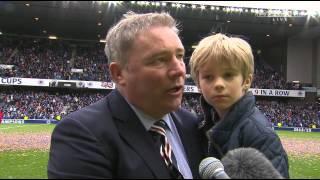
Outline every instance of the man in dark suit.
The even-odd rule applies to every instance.
[[[127,13],[122,20],[109,30],[106,40],[105,50],[109,63],[109,70],[116,87],[107,97],[91,105],[69,115],[60,122],[53,131],[48,166],[48,178],[182,178],[199,178],[198,171],[198,166],[204,154],[201,144],[201,135],[198,131],[198,120],[194,115],[180,108],[184,88],[185,75],[184,48],[178,35],[178,31],[175,20],[167,13],[155,13],[141,14]],[[157,145],[155,138],[150,131],[155,127],[159,127],[161,146]],[[158,122],[165,122],[163,127],[157,126]]]

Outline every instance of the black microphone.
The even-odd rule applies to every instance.
[[[224,167],[220,161],[220,160],[217,159],[213,157],[208,157],[204,159],[203,159],[200,164],[199,167],[199,173],[202,179],[230,179],[230,177],[225,173],[224,168]]]
[[[222,163],[225,168],[226,173],[233,179],[284,179],[281,175],[274,167],[271,162],[267,159],[265,155],[259,151],[253,148],[238,148],[228,152],[221,160]]]

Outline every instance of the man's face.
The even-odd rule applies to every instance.
[[[134,42],[131,50],[127,54],[128,64],[123,68],[124,80],[125,82],[123,88],[130,103],[131,103],[149,115],[156,118],[160,118],[165,114],[177,109],[180,105],[182,98],[184,88],[185,76],[185,64],[183,60],[185,51],[180,39],[174,31],[167,27],[153,27],[150,29],[139,33]]]

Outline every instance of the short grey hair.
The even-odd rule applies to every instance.
[[[123,17],[117,24],[110,28],[107,34],[106,38],[105,53],[108,59],[108,65],[112,62],[119,62],[122,66],[126,65],[127,61],[126,57],[127,53],[130,49],[136,37],[140,32],[156,26],[167,27],[172,28],[173,31],[179,34],[178,24],[173,17],[169,14],[165,12],[159,13],[155,13],[137,14],[130,11],[123,15]]]

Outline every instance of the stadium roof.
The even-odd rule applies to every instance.
[[[195,44],[203,37],[213,32],[221,32],[230,34],[243,35],[249,38],[252,45],[257,48],[265,47],[269,47],[277,43],[286,41],[287,38],[299,35],[303,35],[308,38],[314,38],[320,35],[319,17],[314,18],[309,16],[302,10],[298,10],[290,12],[276,9],[271,13],[266,9],[259,8],[253,9],[248,8],[244,9],[236,7],[217,5],[193,5],[184,1],[183,3],[173,2],[157,2],[153,1],[145,2],[128,2],[84,1],[0,1],[0,31],[3,34],[19,34],[39,36],[45,36],[54,35],[60,38],[71,39],[94,40],[104,39],[104,38],[109,27],[121,18],[122,14],[130,10],[138,12],[168,11],[180,22],[182,31],[181,36],[186,47],[190,47]],[[279,14],[280,12],[287,13],[286,15]]]

